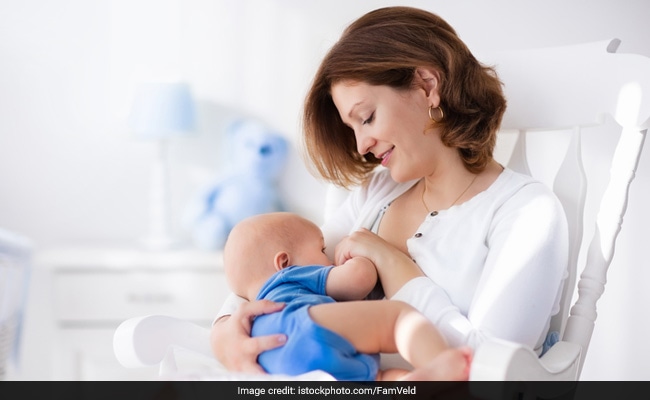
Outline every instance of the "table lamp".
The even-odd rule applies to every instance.
[[[152,170],[150,215],[148,236],[143,241],[149,248],[162,250],[172,247],[177,241],[172,234],[170,208],[169,166],[168,143],[169,139],[190,135],[195,130],[195,108],[190,89],[188,84],[183,82],[147,82],[139,84],[136,88],[133,105],[129,117],[129,127],[137,138],[156,141],[157,147],[157,155]]]

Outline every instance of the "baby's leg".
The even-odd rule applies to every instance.
[[[345,338],[361,353],[376,353],[380,352],[391,353],[398,352],[417,369],[429,366],[433,359],[449,347],[434,325],[415,309],[407,304],[397,301],[379,300],[381,301],[357,301],[323,304],[310,307],[309,314],[316,323],[337,333]]]
[[[445,350],[431,361],[428,365],[416,369],[405,374],[400,374],[396,380],[419,381],[432,381],[469,380],[469,368],[471,363],[472,353],[470,348],[466,347],[460,348],[452,348]]]
[[[379,371],[376,380],[379,381],[465,381],[469,379],[469,370],[471,359],[471,349],[465,347],[461,348],[449,348],[437,356],[424,367],[417,368],[412,371],[402,369],[394,368]]]
[[[384,370],[380,370],[376,378],[376,381],[393,381],[404,380],[404,378],[408,376],[411,371],[401,369],[393,368]]]

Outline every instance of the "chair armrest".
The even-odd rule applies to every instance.
[[[203,327],[191,322],[172,317],[160,315],[151,315],[140,317],[135,317],[122,322],[115,331],[113,339],[113,344],[115,356],[122,365],[128,368],[144,367],[158,365],[171,358],[170,362],[174,363],[173,357],[174,349],[178,348],[195,355],[216,361],[212,355],[209,343],[209,329]]]
[[[581,349],[579,345],[561,341],[552,346],[543,357],[539,358],[536,353],[526,346],[516,343],[499,340],[492,340],[481,345],[476,352],[472,361],[470,376],[471,381],[501,381],[501,384],[487,386],[478,384],[474,385],[470,382],[470,391],[479,393],[481,398],[490,399],[516,398],[523,394],[523,398],[556,398],[571,392],[575,390],[581,354]],[[531,381],[546,381],[544,384],[535,384]],[[547,381],[561,381],[550,385]]]
[[[473,359],[470,374],[470,380],[526,381],[542,380],[546,381],[569,380],[576,381],[578,374],[578,370],[581,353],[580,345],[561,341],[557,343],[541,358],[527,346],[511,342],[499,340],[492,340],[481,345],[476,352]]]
[[[319,380],[334,380],[332,376],[322,371],[315,371],[295,376],[232,372],[228,371],[212,354],[209,343],[210,331],[209,329],[188,321],[164,315],[151,315],[140,317],[135,317],[122,322],[115,331],[113,339],[114,354],[122,366],[129,368],[145,367],[158,365],[160,370],[159,377],[164,379],[199,380],[304,380],[310,381]]]

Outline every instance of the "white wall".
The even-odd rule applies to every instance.
[[[70,244],[109,243],[133,244],[146,232],[149,171],[155,152],[151,143],[138,142],[129,136],[124,126],[124,114],[131,83],[144,74],[185,77],[192,85],[200,106],[200,135],[172,143],[173,178],[173,211],[177,217],[198,182],[224,166],[219,134],[229,116],[256,115],[297,143],[302,98],[319,59],[348,23],[370,9],[394,3],[386,1],[216,0],[98,0],[91,2],[80,0],[0,0],[0,225],[33,238],[38,249]],[[430,9],[448,20],[477,54],[491,50],[572,43],[617,37],[623,40],[619,51],[650,55],[650,2],[643,0],[619,0],[521,2],[514,0],[411,1],[399,2]],[[619,238],[616,258],[611,267],[607,289],[599,305],[599,319],[583,374],[583,379],[650,379],[648,367],[650,323],[641,318],[650,299],[645,283],[650,276],[644,252],[650,215],[644,206],[650,202],[650,154],[645,149],[632,190],[625,227]],[[292,209],[316,220],[323,204],[321,184],[307,173],[296,150],[281,185]],[[608,172],[600,170],[600,156],[608,157],[612,140],[597,130],[584,144],[595,156],[589,162],[594,176],[601,178],[592,191],[601,188]]]

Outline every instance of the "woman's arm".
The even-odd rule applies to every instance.
[[[486,224],[467,222],[452,233],[458,237],[449,241],[446,234],[444,244],[436,243],[439,249],[444,247],[446,254],[435,253],[430,261],[439,264],[431,275],[410,280],[392,298],[407,302],[425,314],[443,333],[452,346],[468,344],[475,348],[489,337],[515,341],[536,348],[544,338],[551,316],[557,312],[558,298],[566,272],[568,245],[566,221],[560,203],[538,185],[529,185],[499,207]],[[485,256],[477,259],[477,268],[464,267],[464,259],[470,259],[485,252]],[[478,231],[485,230],[485,236],[476,235],[472,240],[469,230]],[[464,297],[466,302],[459,300]]]
[[[422,271],[409,256],[390,244],[380,237],[366,229],[362,229],[353,233],[342,240],[336,248],[335,259],[336,263],[343,263],[352,258],[357,257],[364,257],[369,259],[375,265],[386,296],[390,298],[408,282],[415,278],[425,276]]]

